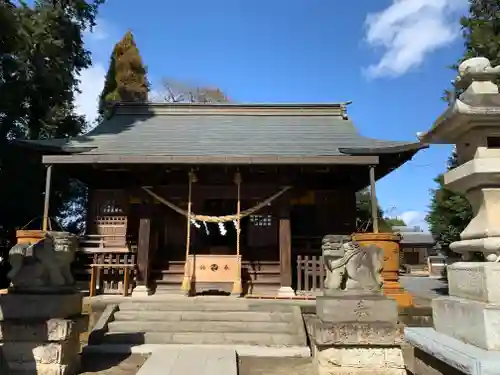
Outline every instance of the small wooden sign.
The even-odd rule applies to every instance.
[[[189,255],[188,260],[188,268],[189,276],[197,282],[217,283],[218,282],[234,282],[238,274],[241,263],[241,256],[233,255]]]

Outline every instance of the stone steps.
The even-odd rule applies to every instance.
[[[119,311],[165,311],[170,312],[177,311],[181,311],[224,312],[241,312],[245,311],[256,312],[278,312],[289,313],[293,312],[293,306],[281,305],[269,305],[236,300],[232,302],[219,302],[220,300],[205,302],[200,302],[198,299],[193,302],[188,302],[183,299],[177,299],[172,301],[130,302],[125,302],[120,304]],[[232,297],[224,297],[228,299]]]
[[[109,332],[104,335],[103,344],[126,344],[130,345],[153,344],[163,344],[167,345],[178,344],[205,345],[252,345],[276,347],[287,346],[305,346],[305,342],[299,336],[290,334],[243,332],[145,332],[141,333],[121,332]]]
[[[176,322],[181,321],[203,321],[214,322],[221,321],[244,322],[291,322],[293,319],[293,313],[272,312],[254,311],[169,311],[136,311],[126,310],[116,312],[114,317],[116,321],[172,321]]]
[[[140,345],[231,345],[269,347],[281,348],[286,347],[304,348],[307,344],[307,340],[300,308],[292,305],[256,302],[247,300],[233,299],[229,297],[209,299],[183,298],[159,301],[143,301],[139,302],[129,301],[120,304],[112,319],[107,325],[107,331],[103,333],[100,344],[118,347],[132,347]]]
[[[157,321],[143,320],[141,321],[117,321],[109,323],[108,328],[110,333],[117,332],[210,332],[226,332],[231,333],[235,332],[275,333],[288,333],[293,334],[297,332],[293,324],[285,322],[266,322],[254,321],[250,322],[234,321],[165,321]]]

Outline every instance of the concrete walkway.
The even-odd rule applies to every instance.
[[[230,349],[218,349],[202,347],[196,347],[192,348],[178,348],[164,349],[154,352],[143,365],[137,373],[137,375],[186,375],[190,374],[197,375],[237,375],[238,370],[236,352]]]

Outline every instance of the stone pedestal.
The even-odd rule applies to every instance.
[[[0,295],[0,351],[1,367],[0,372],[5,374],[42,375],[72,375],[78,371],[80,346],[79,336],[85,329],[84,319],[81,314],[82,308],[82,295],[78,293],[62,294],[13,294]]]
[[[393,299],[395,299],[400,307],[408,307],[413,305],[413,300],[411,294],[403,288],[399,282],[400,257],[399,255],[400,249],[399,244],[401,238],[399,234],[393,233],[357,233],[353,235],[353,240],[357,241],[362,247],[374,245],[380,248],[384,251],[384,260],[382,273],[383,283],[383,291],[385,295]]]
[[[314,359],[318,369],[318,375],[346,374],[357,375],[406,375],[400,344],[402,340],[402,336],[397,324],[398,313],[396,302],[380,294],[351,294],[341,291],[335,296],[325,296],[317,298],[317,305],[316,318],[310,325],[310,335]]]
[[[467,374],[498,374],[500,366],[500,293],[498,286],[500,282],[500,263],[479,263],[459,262],[448,267],[449,292],[450,296],[442,297],[433,300],[433,313],[434,329],[428,328],[405,328],[405,338],[413,346],[428,355],[416,359],[416,362],[424,362],[423,368],[430,367],[434,368],[445,365]],[[428,373],[416,368],[413,372],[417,375]]]
[[[151,289],[145,285],[138,285],[133,289],[131,297],[146,297],[151,295],[152,293]]]

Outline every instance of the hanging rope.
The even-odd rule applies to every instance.
[[[237,240],[236,247],[237,255],[239,258],[240,252],[240,248],[241,218],[241,181],[242,183],[241,175],[238,171],[235,177],[235,182],[237,185],[237,203],[236,224],[237,222],[236,228]]]
[[[141,187],[144,191],[157,200],[173,210],[189,219],[193,219],[197,221],[220,223],[232,221],[243,218],[250,215],[268,205],[284,193],[291,188],[291,186],[287,186],[255,206],[240,212],[240,215],[236,214],[221,216],[212,216],[196,214],[192,214],[188,201],[188,211],[184,210],[173,203],[163,198],[147,187]]]
[[[185,260],[184,275],[182,284],[182,288],[187,294],[191,288],[191,281],[189,275],[189,266],[188,262],[190,249],[191,235],[191,222],[192,200],[192,183],[196,182],[196,178],[195,174],[191,171],[188,175],[189,179],[188,192],[188,209],[186,217],[187,217],[186,245],[185,254]]]

